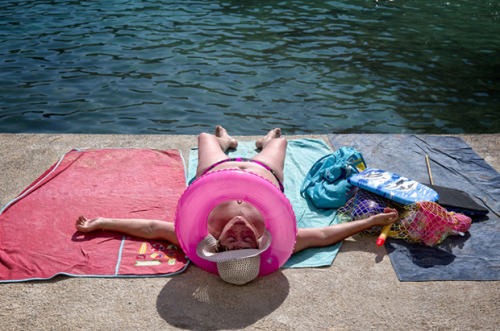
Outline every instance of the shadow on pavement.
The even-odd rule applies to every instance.
[[[289,282],[280,270],[266,276],[258,278],[250,283],[242,286],[238,286],[225,283],[218,277],[195,267],[182,274],[176,276],[169,280],[157,298],[157,309],[159,314],[166,322],[175,327],[194,330],[240,329],[253,324],[274,311],[284,302],[289,292]]]

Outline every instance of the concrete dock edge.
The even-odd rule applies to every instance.
[[[184,273],[171,277],[131,278],[76,278],[60,276],[50,280],[0,284],[0,330],[172,330],[177,329],[200,330],[361,330],[370,329],[403,330],[496,330],[500,322],[500,281],[483,282],[463,281],[441,282],[399,282],[384,247],[377,247],[373,238],[348,238],[344,243],[332,266],[327,268],[283,269],[242,287],[230,285],[192,265]],[[187,163],[189,150],[196,146],[197,136],[173,135],[102,135],[68,134],[0,134],[0,205],[3,207],[72,148],[113,148],[128,147],[166,149],[179,149]],[[500,172],[500,134],[460,135],[487,163]],[[290,139],[305,137],[328,140],[325,135],[311,136],[286,136]],[[256,137],[244,136],[237,139],[252,140]]]

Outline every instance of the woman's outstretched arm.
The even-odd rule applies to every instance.
[[[298,229],[296,243],[293,254],[308,248],[315,247],[323,247],[332,245],[353,235],[377,225],[387,225],[395,222],[398,218],[398,214],[395,209],[385,208],[383,213],[371,216],[369,218],[350,222],[337,224],[320,228],[302,229]]]
[[[178,242],[175,231],[174,223],[159,220],[137,219],[120,219],[97,217],[99,218],[88,219],[81,215],[77,220],[75,226],[78,231],[86,233],[101,230],[113,231],[122,233],[146,239],[159,239],[166,240],[178,246]]]

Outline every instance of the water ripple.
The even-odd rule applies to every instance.
[[[170,133],[194,134],[221,124],[237,134],[259,134],[279,125],[289,134],[336,132],[476,133],[500,132],[500,106],[498,2],[465,0],[455,3],[439,2],[350,0],[328,1],[306,0],[262,1],[187,1],[147,0],[130,2],[124,0],[96,1],[56,0],[24,1],[6,0],[0,4],[0,132]]]

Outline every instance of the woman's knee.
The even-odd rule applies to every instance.
[[[281,149],[286,149],[287,145],[287,139],[284,137],[273,138],[274,142],[275,146],[276,146]]]
[[[213,135],[205,132],[203,132],[198,135],[198,142],[209,139],[213,139]]]

